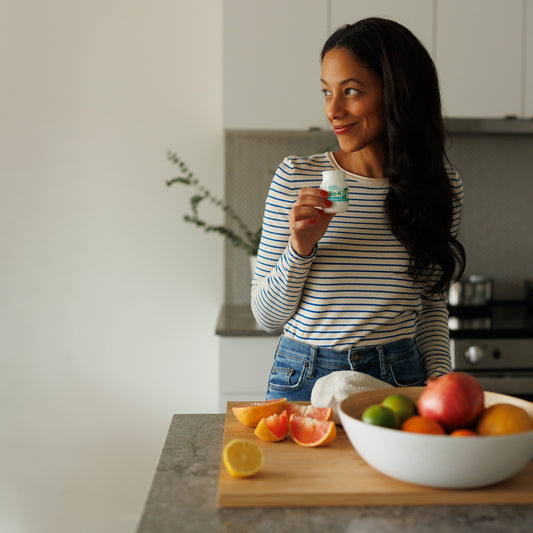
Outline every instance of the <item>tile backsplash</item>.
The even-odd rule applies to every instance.
[[[466,274],[481,274],[494,279],[494,298],[520,300],[523,296],[523,281],[533,277],[533,135],[487,134],[461,134],[452,135],[448,155],[452,163],[458,170],[463,180],[465,196],[460,236],[467,253]],[[337,148],[335,137],[330,131],[226,131],[226,174],[225,193],[228,203],[233,206],[247,225],[254,230],[261,226],[264,204],[274,172],[284,157],[291,154],[308,155]],[[251,277],[249,259],[244,252],[226,243],[225,254],[225,303],[249,303]]]

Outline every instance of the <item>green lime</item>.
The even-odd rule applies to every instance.
[[[415,401],[402,394],[394,394],[388,396],[382,401],[381,405],[390,409],[397,414],[399,418],[401,423],[408,418],[415,415],[417,411],[417,407]]]
[[[397,429],[400,427],[400,422],[398,416],[389,408],[378,404],[367,407],[363,413],[362,418],[363,422],[379,426]]]

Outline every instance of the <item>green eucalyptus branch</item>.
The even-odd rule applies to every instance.
[[[213,232],[221,234],[229,240],[235,247],[243,249],[249,255],[257,255],[258,248],[261,235],[261,228],[254,232],[247,226],[233,209],[221,199],[215,196],[203,185],[199,181],[190,170],[184,162],[175,152],[169,151],[167,155],[168,160],[178,167],[180,175],[171,179],[166,182],[167,187],[177,183],[194,187],[197,192],[190,199],[190,205],[192,214],[187,214],[183,216],[184,221],[193,224],[207,232]],[[222,225],[211,225],[201,218],[199,214],[199,206],[204,199],[219,207],[237,224],[244,237],[240,235],[235,231]]]

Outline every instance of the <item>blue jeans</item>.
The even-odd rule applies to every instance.
[[[419,353],[414,339],[404,339],[387,344],[370,347],[354,348],[342,352],[318,347],[281,337],[276,352],[269,379],[266,399],[285,398],[291,401],[304,400],[309,402],[314,383],[320,378],[334,371],[347,370],[359,371],[389,383],[395,387],[425,385],[426,376],[421,364]]]

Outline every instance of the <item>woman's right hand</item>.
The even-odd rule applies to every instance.
[[[310,256],[314,247],[326,232],[328,226],[334,215],[323,211],[324,208],[331,207],[332,203],[328,198],[327,191],[317,188],[302,188],[299,192],[298,197],[289,214],[290,241],[293,249],[301,256]]]

